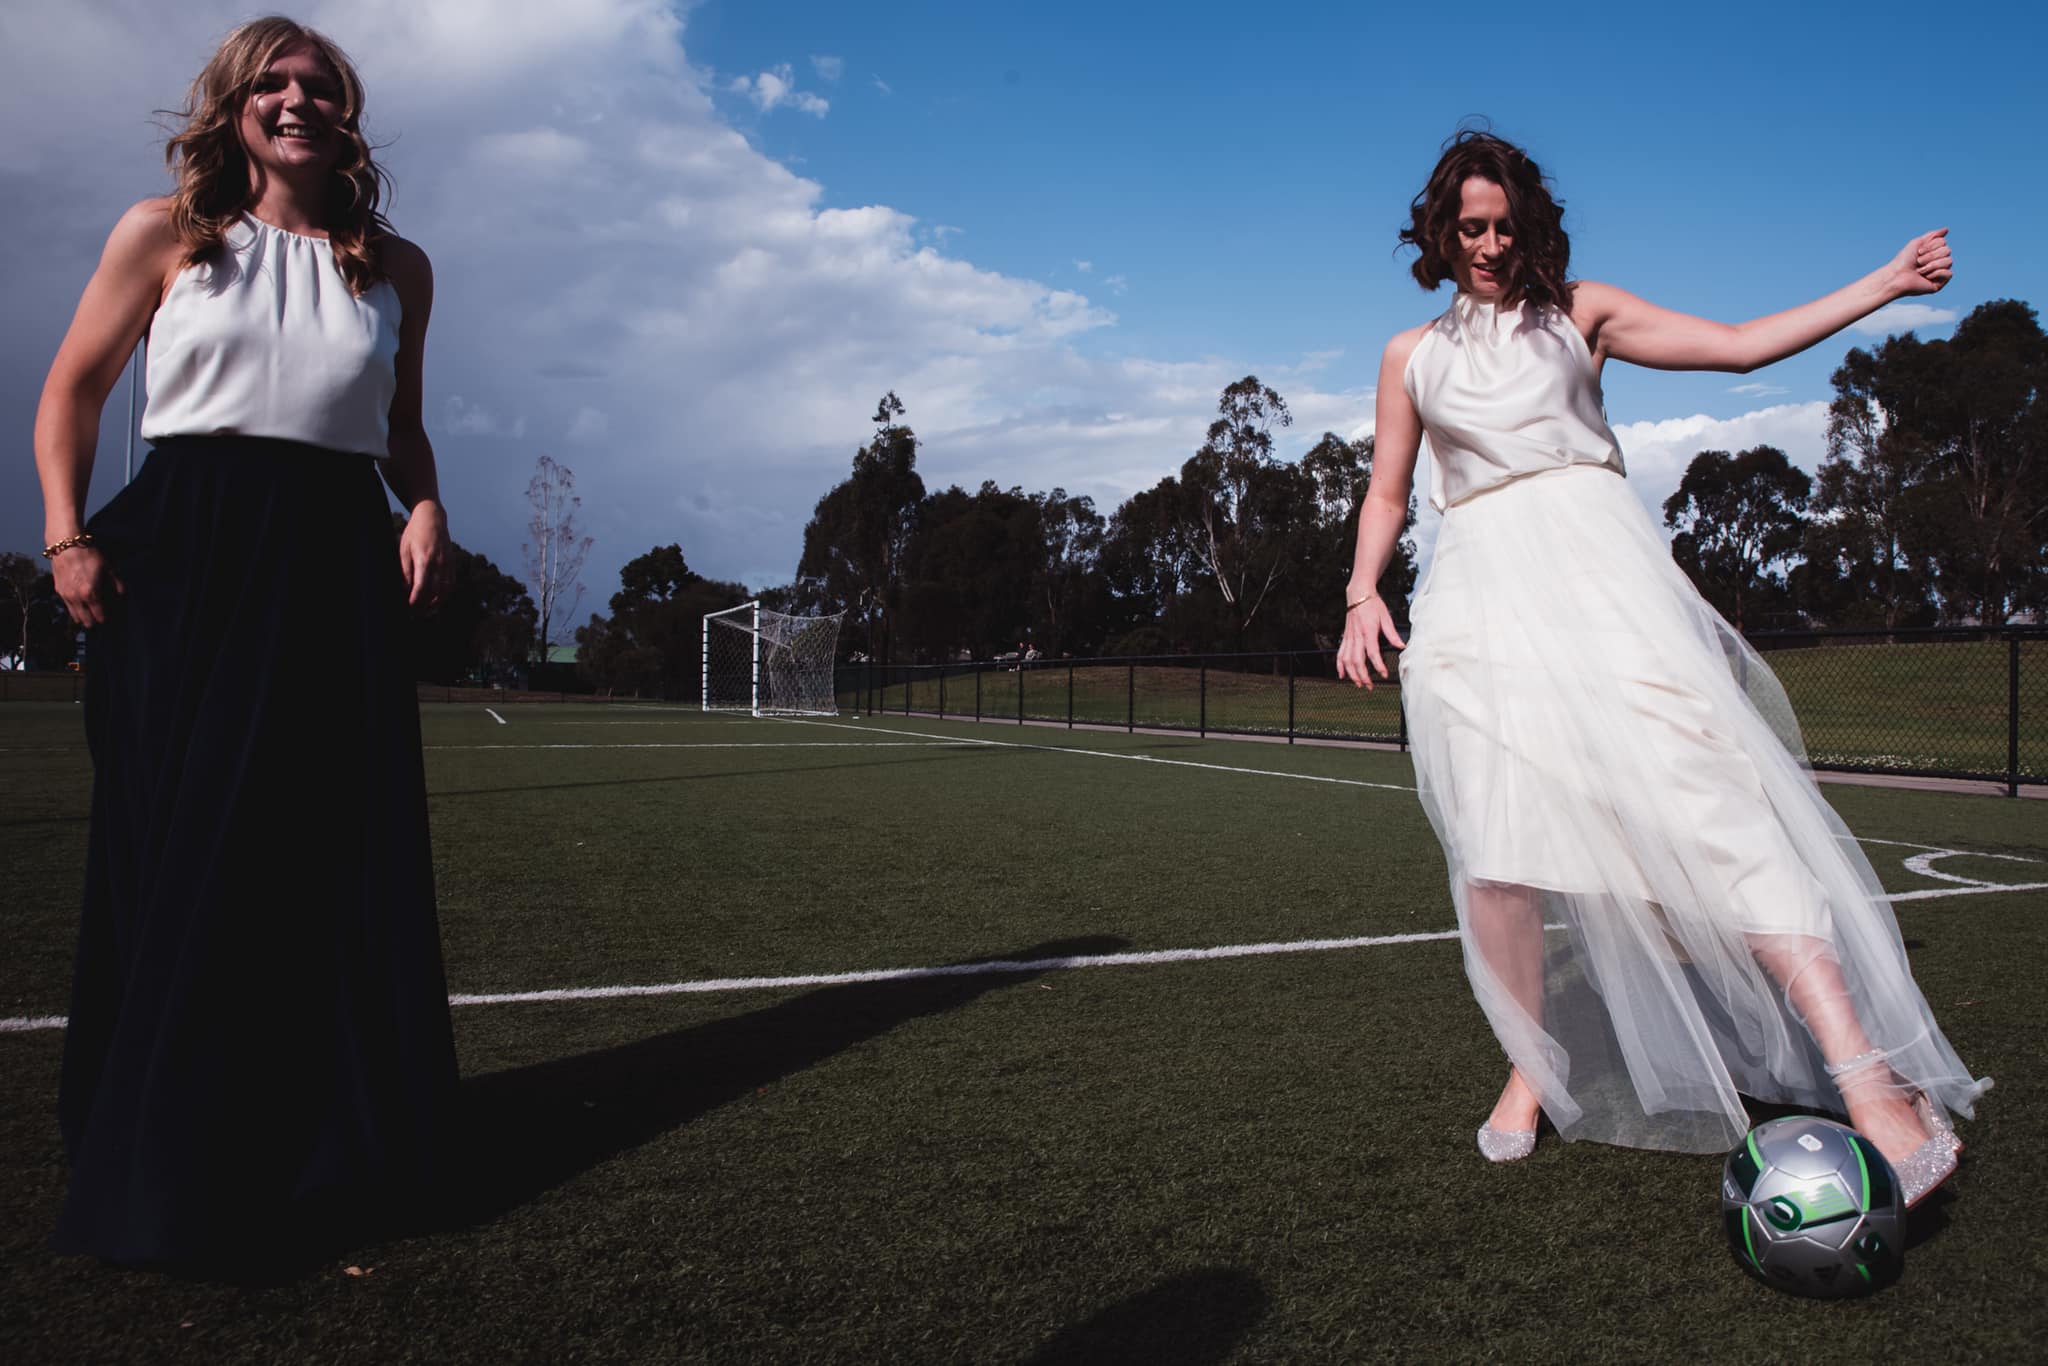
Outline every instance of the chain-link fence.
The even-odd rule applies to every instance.
[[[1398,744],[1404,741],[1397,678],[1368,692],[1336,679],[1333,653],[1304,651],[1102,659],[1020,660],[922,665],[853,664],[840,667],[836,685],[841,709],[848,712],[911,715],[1233,735],[1263,735],[1289,739],[1348,739]],[[1396,667],[1398,652],[1389,652],[1389,669]]]
[[[2007,627],[1951,630],[1774,632],[1750,637],[1782,682],[1802,725],[1809,761],[1817,769],[1995,780],[2016,794],[2020,785],[2048,783],[2048,628]],[[1396,651],[1387,652],[1391,678],[1369,692],[1337,679],[1332,651],[1301,651],[1103,659],[964,661],[940,665],[852,664],[838,669],[836,690],[841,711],[1284,738],[1350,740],[1405,745]]]
[[[1782,683],[1800,722],[1809,761],[1819,769],[1997,780],[2015,792],[2021,784],[2048,783],[2048,628],[2004,628],[1871,631],[1768,632],[1749,637]]]
[[[2015,794],[2021,786],[2048,784],[2048,628],[2038,626],[1877,631],[1775,631],[1749,637],[1783,684],[1802,726],[1807,756],[1815,769],[1995,780]],[[840,710],[1214,734],[1405,743],[1395,650],[1387,654],[1392,677],[1369,692],[1339,681],[1328,650],[1104,659],[964,661],[940,665],[841,664],[834,680]],[[77,671],[0,671],[0,701],[78,702],[85,678]],[[422,702],[591,701],[583,694],[421,684]]]

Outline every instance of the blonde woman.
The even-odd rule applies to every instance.
[[[1953,270],[1945,230],[1921,234],[1871,273],[1818,299],[1732,327],[1667,311],[1608,284],[1571,280],[1561,207],[1524,151],[1487,133],[1464,132],[1447,147],[1402,232],[1422,286],[1456,285],[1448,312],[1391,340],[1380,371],[1373,480],[1361,515],[1339,672],[1363,685],[1386,673],[1380,642],[1403,643],[1375,587],[1403,523],[1421,437],[1428,435],[1442,526],[1399,668],[1421,799],[1445,850],[1471,984],[1512,1066],[1477,1144],[1495,1162],[1527,1156],[1543,1113],[1563,1137],[1699,1152],[1728,1150],[1748,1128],[1742,1096],[1843,1113],[1890,1159],[1910,1204],[1956,1170],[1951,1111],[1967,1116],[1989,1081],[1973,1077],[1943,1036],[1913,979],[1897,925],[1872,868],[1799,763],[1797,725],[1770,670],[1692,588],[1623,477],[1622,454],[1602,410],[1600,371],[1611,359],[1665,369],[1746,371],[1804,350],[1895,298],[1939,291]]]
[[[129,1263],[262,1260],[343,1209],[359,1212],[429,1176],[456,1071],[434,907],[416,700],[403,643],[407,605],[430,606],[440,594],[449,541],[421,404],[422,355],[433,288],[428,259],[377,212],[384,181],[362,133],[363,86],[345,55],[322,35],[275,16],[236,28],[199,74],[167,151],[176,191],[133,206],[114,229],[47,378],[34,432],[55,586],[88,640],[87,725],[95,767],[89,865],[59,1108],[72,1178],[55,1246]],[[100,410],[130,351],[146,335],[150,392],[141,432],[153,447],[137,478],[88,520],[84,514]],[[395,544],[381,477],[409,512]]]

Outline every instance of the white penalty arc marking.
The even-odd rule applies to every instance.
[[[1416,790],[1413,786],[1292,772],[1251,768],[1068,746],[1035,744],[956,736],[952,742],[968,746],[992,747],[1039,751],[1207,770],[1250,776],[1260,776],[1410,793]],[[838,723],[779,718],[789,724],[855,730],[865,733],[910,736],[928,740],[939,738],[927,732],[906,731],[874,726],[854,726]]]
[[[488,715],[501,726],[508,725],[506,719],[493,709],[487,707],[485,710]]]

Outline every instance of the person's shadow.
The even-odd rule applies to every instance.
[[[1090,1363],[1154,1362],[1193,1366],[1227,1360],[1266,1313],[1269,1298],[1260,1282],[1247,1271],[1227,1266],[1180,1274],[1103,1309],[1092,1317],[1058,1332],[1029,1357],[1025,1366],[1086,1366]]]
[[[987,994],[1033,980],[1049,968],[990,969],[996,963],[1031,964],[1122,949],[1128,942],[1108,935],[1039,943],[996,957],[949,965],[942,975],[825,987],[746,1013],[611,1047],[466,1079],[462,1086],[456,1146],[460,1166],[446,1190],[437,1222],[464,1227],[492,1220],[606,1160],[684,1126],[704,1114],[913,1020],[966,1006]]]

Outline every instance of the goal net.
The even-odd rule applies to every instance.
[[[738,711],[758,715],[836,715],[834,682],[837,637],[843,613],[826,616],[797,616],[761,609],[757,601],[704,616],[702,708],[706,711]]]

